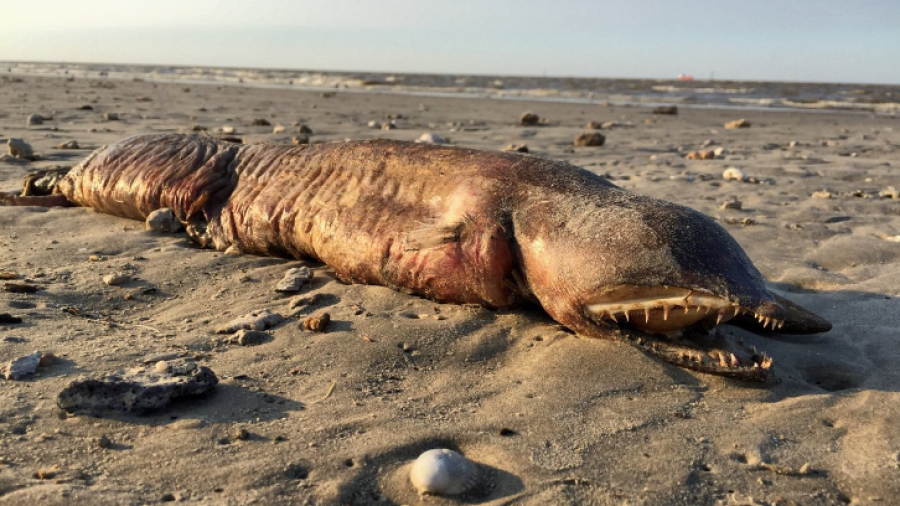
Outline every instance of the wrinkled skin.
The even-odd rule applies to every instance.
[[[443,302],[475,303],[494,308],[507,308],[526,299],[539,303],[556,321],[584,336],[627,339],[653,355],[688,368],[747,379],[765,379],[771,360],[763,355],[739,358],[729,350],[717,350],[676,336],[690,336],[739,315],[753,315],[761,324],[803,334],[829,330],[829,322],[767,291],[761,275],[734,239],[710,218],[685,207],[628,192],[591,173],[568,164],[531,156],[381,140],[300,146],[234,145],[199,136],[156,135],[136,137],[99,149],[64,178],[57,188],[70,202],[120,216],[142,219],[158,208],[171,207],[196,242],[222,250],[233,246],[246,253],[313,258],[328,264],[343,282],[383,285]]]

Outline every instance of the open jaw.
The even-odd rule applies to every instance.
[[[708,330],[741,314],[753,315],[761,327],[776,330],[784,324],[781,308],[768,301],[761,301],[754,307],[742,305],[704,290],[665,286],[620,285],[596,295],[584,304],[585,314],[598,323],[613,323],[640,331],[627,334],[627,340],[647,353],[679,366],[703,372],[759,381],[765,380],[773,360],[764,353],[744,347],[742,343],[734,345],[724,342],[710,342]],[[714,347],[721,344],[724,348]]]

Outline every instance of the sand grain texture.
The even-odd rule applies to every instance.
[[[835,330],[819,336],[766,338],[724,325],[721,334],[767,350],[775,359],[776,379],[763,387],[681,370],[614,342],[578,339],[535,308],[500,311],[435,303],[378,286],[342,285],[319,263],[198,250],[184,235],[150,233],[142,223],[77,208],[0,207],[0,269],[42,289],[34,294],[0,293],[0,312],[24,318],[21,324],[0,324],[0,363],[38,351],[55,353],[59,360],[22,381],[5,381],[0,392],[0,504],[153,504],[172,499],[199,504],[413,504],[420,502],[408,478],[409,465],[422,451],[439,446],[458,450],[480,465],[485,482],[463,498],[426,498],[428,504],[891,504],[900,498],[900,242],[900,201],[878,197],[888,186],[900,187],[900,122],[894,117],[845,114],[739,111],[754,127],[724,130],[738,112],[680,108],[678,116],[652,116],[648,108],[338,93],[329,99],[313,92],[208,86],[83,79],[27,78],[0,82],[0,142],[21,137],[34,147],[38,161],[0,161],[0,191],[16,190],[26,174],[57,165],[74,165],[96,147],[131,135],[233,125],[243,140],[290,144],[294,126],[278,133],[253,121],[310,125],[312,142],[374,138],[414,140],[426,131],[450,137],[456,145],[489,150],[527,141],[530,152],[580,165],[630,190],[687,205],[716,218],[735,236],[777,292],[832,320]],[[105,374],[136,366],[148,355],[193,356],[221,379],[215,395],[146,416],[66,417],[55,405],[55,396],[71,379],[84,374]],[[270,331],[273,339],[245,348],[214,332],[217,326],[263,307],[288,318]],[[303,293],[313,304],[297,304],[272,289],[289,268],[305,266],[315,274]],[[571,146],[587,121],[616,121],[635,126],[610,130],[602,148]],[[684,160],[708,138],[726,150],[713,160]],[[302,318],[325,311],[332,316],[326,333],[303,331]],[[369,130],[367,122],[402,113],[396,130]],[[550,122],[542,127],[519,126],[518,117],[528,109]],[[724,181],[724,169],[740,167],[751,181]],[[107,275],[128,275],[129,282],[113,287],[102,282]],[[451,123],[467,124],[477,119],[479,129],[448,131]],[[25,119],[34,112],[50,118],[25,129]],[[741,209],[720,209],[733,196],[742,202]],[[54,149],[72,139],[83,149]],[[832,198],[811,197],[826,189]]]

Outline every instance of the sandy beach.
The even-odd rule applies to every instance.
[[[0,364],[40,350],[57,358],[31,376],[0,383],[0,505],[278,504],[581,504],[768,505],[898,504],[900,491],[900,119],[863,113],[730,110],[681,107],[677,115],[656,115],[641,107],[249,88],[209,85],[9,76],[0,78],[0,144],[17,137],[32,145],[38,160],[0,157],[0,191],[18,190],[25,175],[54,166],[74,166],[94,149],[131,135],[224,130],[246,142],[290,143],[301,134],[316,142],[382,138],[411,141],[430,131],[459,146],[496,151],[510,144],[527,144],[531,153],[584,167],[631,191],[683,204],[711,216],[734,236],[766,278],[770,289],[831,320],[834,330],[815,336],[761,336],[725,324],[723,334],[766,351],[774,358],[774,377],[762,385],[681,370],[622,343],[580,338],[558,325],[537,306],[499,311],[434,302],[381,287],[341,284],[327,266],[309,261],[228,254],[197,248],[185,234],[149,233],[143,223],[78,208],[0,207],[0,272],[41,289],[32,295],[0,291],[0,311],[21,319],[22,323],[0,323]],[[73,379],[122,371],[159,357],[192,357],[220,378],[214,395],[186,400],[148,415],[72,416],[56,407],[57,394]],[[424,450],[444,447],[460,451],[479,465],[482,481],[462,497],[419,496],[409,481],[409,465]],[[236,317],[262,308],[287,317],[262,344],[242,346],[214,329]],[[300,296],[317,297],[314,304],[299,307],[272,289],[289,267],[310,267],[315,276]],[[604,124],[605,146],[577,148],[572,142],[591,121]],[[333,320],[326,333],[304,331],[301,319],[327,310]],[[689,151],[720,149],[714,159],[689,160]],[[518,124],[525,110],[546,120],[536,127]],[[741,170],[744,181],[722,178],[728,167]],[[725,129],[726,121],[747,119],[749,128]],[[103,282],[112,273],[128,276],[122,285]],[[32,113],[45,118],[40,124],[25,125]],[[372,122],[394,124],[394,129],[369,128]],[[74,139],[79,149],[56,147]]]

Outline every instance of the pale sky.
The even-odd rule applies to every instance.
[[[715,79],[857,82],[900,84],[900,2],[893,0],[606,0],[456,0],[452,1],[396,0],[15,0],[6,2],[0,13],[0,61],[30,61],[126,63],[396,72],[501,74],[597,77],[671,78],[683,72],[704,80],[714,73]]]

